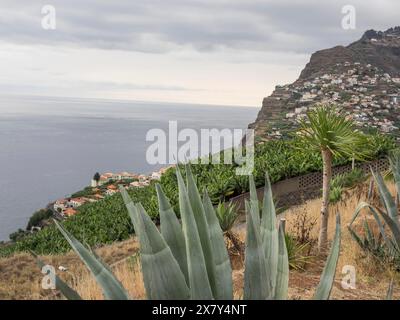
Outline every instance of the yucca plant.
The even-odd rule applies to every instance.
[[[235,232],[232,230],[235,223],[239,216],[239,213],[235,204],[228,202],[220,202],[215,209],[215,210],[220,226],[224,235],[232,244],[234,249],[241,254],[243,250],[242,242]]]
[[[310,248],[311,244],[309,243],[299,243],[293,236],[289,234],[285,234],[285,241],[287,249],[288,254],[289,268],[296,270],[305,270],[306,265],[310,263],[313,257],[309,255]]]
[[[366,142],[366,136],[355,129],[355,124],[353,120],[349,119],[342,113],[338,109],[335,105],[318,105],[312,110],[308,112],[306,119],[300,120],[300,127],[297,133],[306,145],[307,148],[315,150],[321,153],[323,164],[323,173],[322,200],[320,224],[320,229],[318,241],[318,247],[321,251],[325,249],[327,242],[327,233],[329,217],[329,205],[330,185],[332,177],[332,164],[334,158],[348,158],[364,159],[369,156],[364,147]]]
[[[121,187],[121,193],[129,212],[140,246],[141,266],[147,299],[233,299],[232,273],[230,261],[219,222],[207,192],[201,198],[190,169],[186,167],[186,185],[179,170],[176,171],[179,189],[180,222],[159,185],[156,186],[158,195],[160,216],[160,232],[140,203],[134,204],[125,190]],[[276,218],[270,183],[267,176],[261,218],[259,212],[257,196],[252,188],[250,201],[246,203],[247,226],[244,280],[244,299],[287,299],[289,269],[287,249],[285,244],[284,223],[280,223],[278,231],[276,224]],[[95,253],[81,244],[60,224],[56,222],[58,228],[92,273],[103,290],[106,299],[129,299],[126,291],[111,272],[109,267],[104,264]],[[336,230],[332,248],[315,294],[314,299],[328,299],[332,287],[340,246],[340,221],[338,215]],[[71,297],[71,288],[59,285],[57,288],[67,297]],[[249,181],[254,185],[252,176]],[[77,293],[73,297],[80,297]]]

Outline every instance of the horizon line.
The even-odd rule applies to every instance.
[[[114,102],[121,103],[155,103],[171,105],[183,105],[204,106],[222,107],[253,108],[251,109],[261,108],[261,102],[259,106],[241,105],[220,104],[204,103],[189,102],[175,101],[169,101],[147,100],[124,99],[116,98],[110,98],[88,97],[64,96],[48,95],[24,94],[1,94],[0,99],[9,97],[10,98],[36,98],[55,99],[62,100],[60,99],[79,100],[104,101]]]

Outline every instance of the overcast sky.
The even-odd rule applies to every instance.
[[[14,94],[159,101],[251,106],[260,107],[263,97],[271,93],[275,85],[289,83],[295,80],[314,51],[341,44],[346,45],[360,38],[366,29],[384,30],[399,24],[400,0],[306,0],[300,1],[276,0],[84,0],[0,0],[0,94]],[[341,23],[343,17],[342,8],[346,3],[356,7],[356,30],[343,30]],[[46,30],[42,28],[42,6],[53,5],[56,10],[56,30]]]

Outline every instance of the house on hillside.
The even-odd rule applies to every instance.
[[[109,185],[108,187],[107,185],[106,195],[109,196],[110,196],[116,193],[117,191],[118,193],[118,189],[117,186],[113,185]]]
[[[68,208],[63,211],[64,216],[69,217],[75,215],[77,212],[77,210],[73,208]]]
[[[120,172],[122,173],[118,173],[114,175],[113,174],[113,179],[118,181],[120,180],[124,180],[137,179],[138,177],[138,175],[132,173],[126,172]]]
[[[72,208],[76,208],[79,207],[87,202],[87,199],[85,198],[73,198],[69,200],[68,205],[68,206]]]
[[[68,204],[68,200],[66,199],[60,199],[56,201],[55,202],[53,205],[53,209],[57,212],[61,212],[67,208]]]
[[[161,175],[163,175],[159,172],[153,172],[150,177],[151,180],[159,180],[161,179]]]

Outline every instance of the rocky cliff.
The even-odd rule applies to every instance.
[[[383,132],[389,132],[396,136],[400,136],[400,27],[396,27],[383,32],[371,30],[365,32],[361,39],[345,47],[339,46],[314,53],[298,79],[294,83],[282,86],[277,86],[271,96],[264,98],[262,107],[255,122],[248,126],[254,128],[259,139],[268,139],[282,137],[295,128],[299,119],[305,116],[306,112],[316,103],[334,103],[340,106],[347,114],[353,118],[359,127],[366,130],[375,128]]]

